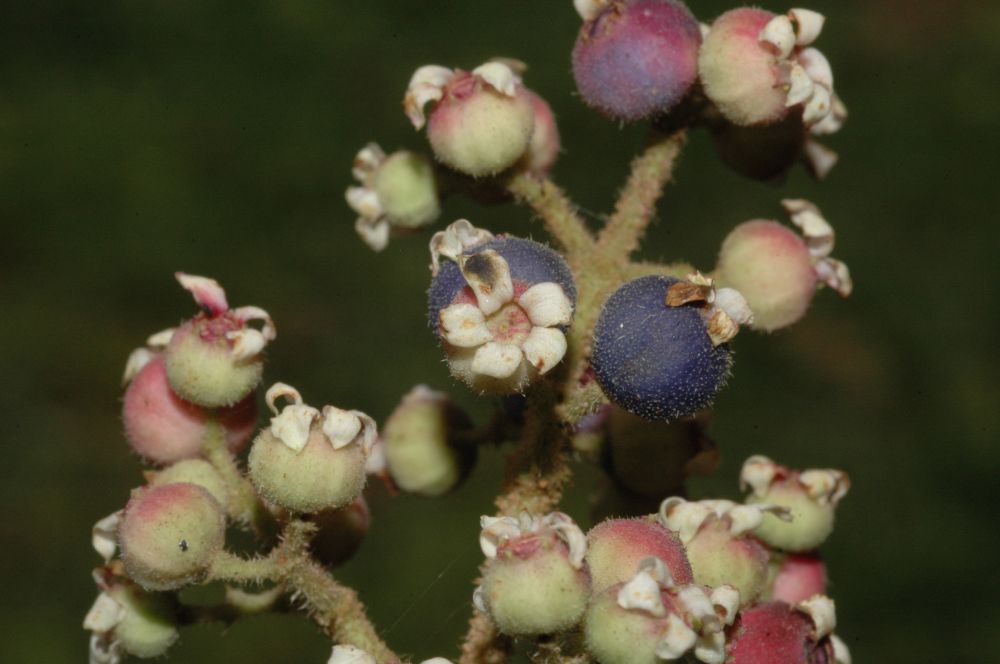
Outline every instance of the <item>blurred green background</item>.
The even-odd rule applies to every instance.
[[[363,409],[381,420],[417,381],[451,390],[478,414],[487,410],[450,381],[424,322],[426,237],[402,239],[375,256],[357,240],[343,196],[355,150],[372,138],[388,149],[425,146],[401,113],[400,99],[412,69],[427,62],[470,67],[499,54],[528,61],[527,83],[548,99],[558,116],[566,150],[553,175],[594,218],[607,211],[644,134],[642,126],[617,127],[585,109],[574,93],[568,58],[579,23],[569,0],[313,2],[48,2],[6,2],[0,20],[0,424],[0,499],[9,513],[0,523],[5,599],[0,605],[2,661],[81,662],[88,638],[79,625],[95,594],[89,571],[99,561],[89,546],[91,523],[121,506],[142,476],[119,431],[119,382],[125,356],[148,335],[193,312],[192,302],[171,277],[177,269],[218,277],[235,303],[265,306],[279,325],[266,376],[296,384],[310,401]],[[739,337],[735,378],[718,401],[712,432],[725,454],[718,476],[694,483],[693,492],[735,495],[737,470],[747,454],[762,452],[790,464],[844,467],[854,482],[826,551],[843,635],[859,662],[984,662],[1000,649],[996,517],[1000,430],[997,184],[1000,137],[1000,5],[992,2],[826,1],[808,5],[830,16],[821,41],[852,117],[829,143],[842,157],[827,183],[815,184],[799,168],[780,189],[742,179],[723,168],[704,135],[694,136],[644,250],[647,258],[687,258],[708,269],[724,233],[745,218],[780,216],[779,198],[798,195],[816,201],[839,232],[835,255],[850,264],[857,288],[850,301],[823,292],[806,320],[780,335]],[[502,453],[493,451],[461,491],[437,502],[374,493],[374,527],[359,556],[337,573],[358,588],[386,638],[402,653],[451,656],[470,609],[478,515],[490,511]],[[286,616],[187,630],[170,656],[177,662],[323,662],[330,647],[302,617]],[[490,208],[451,198],[443,219],[467,216],[489,228],[542,236],[523,208]],[[583,470],[569,500],[581,519],[593,473]],[[693,1],[698,17],[709,19],[732,5]]]

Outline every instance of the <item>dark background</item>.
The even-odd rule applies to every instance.
[[[375,256],[356,238],[343,196],[355,150],[372,138],[388,149],[426,147],[401,113],[400,100],[412,69],[426,63],[471,67],[494,55],[515,56],[531,64],[526,82],[549,100],[559,118],[566,151],[553,174],[588,212],[606,213],[644,134],[642,126],[617,127],[586,110],[574,94],[568,58],[579,23],[569,1],[149,2],[5,2],[0,20],[0,430],[4,459],[0,469],[3,661],[84,662],[87,636],[79,626],[96,593],[88,572],[98,561],[88,542],[92,522],[123,505],[141,470],[119,433],[119,381],[126,354],[149,334],[193,312],[192,302],[170,276],[177,269],[217,277],[235,303],[265,306],[279,325],[265,379],[292,382],[310,401],[363,409],[381,420],[417,381],[450,390],[481,415],[486,409],[449,379],[424,322],[426,236],[404,239]],[[1000,467],[998,361],[997,161],[1000,65],[1000,6],[993,2],[826,1],[810,4],[830,17],[820,41],[852,116],[830,143],[842,160],[822,186],[797,169],[780,189],[741,179],[720,164],[703,134],[692,139],[643,253],[649,258],[687,258],[708,269],[723,235],[740,220],[780,216],[779,198],[803,196],[817,202],[839,232],[835,255],[850,264],[857,290],[848,302],[822,292],[806,320],[779,335],[739,337],[734,381],[719,399],[712,431],[726,457],[717,477],[694,483],[694,493],[736,495],[737,469],[748,454],[762,452],[793,465],[842,467],[855,482],[826,550],[842,633],[858,662],[983,662],[1000,648],[995,490]],[[383,633],[401,653],[453,656],[470,607],[478,515],[489,512],[500,474],[495,451],[459,492],[438,502],[374,495],[374,527],[359,556],[337,573],[360,591]],[[186,630],[170,657],[179,662],[323,662],[330,647],[300,615]],[[523,208],[480,208],[455,198],[446,203],[443,221],[466,215],[481,226],[543,236]],[[581,519],[593,474],[583,469],[568,504]],[[691,3],[698,17],[708,20],[732,5],[716,1]]]

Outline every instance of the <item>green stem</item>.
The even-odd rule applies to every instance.
[[[676,159],[686,140],[686,132],[680,131],[667,136],[659,136],[651,142],[644,152],[633,160],[630,175],[616,205],[615,211],[597,239],[598,251],[613,260],[624,261],[635,251],[655,213],[656,203],[662,193],[664,185],[671,180]]]
[[[230,517],[239,523],[252,527],[259,535],[269,531],[272,519],[258,499],[251,483],[242,473],[236,460],[226,445],[224,428],[219,423],[211,423],[206,434],[204,449],[204,455],[220,475],[225,483],[227,488],[229,499],[227,510]]]
[[[570,265],[578,264],[581,258],[590,253],[594,245],[593,237],[575,208],[561,189],[548,179],[526,172],[522,172],[513,176],[507,183],[508,189],[518,201],[530,206],[542,220],[548,232],[563,248]]]

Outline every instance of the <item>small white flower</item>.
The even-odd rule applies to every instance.
[[[810,251],[814,269],[820,282],[831,288],[843,297],[849,296],[853,288],[853,283],[846,264],[829,256],[834,246],[835,235],[832,227],[825,219],[816,205],[804,199],[783,199],[782,204],[791,217],[791,221],[799,228]]]
[[[424,108],[428,102],[441,100],[447,87],[461,71],[435,65],[427,65],[418,68],[411,77],[403,101],[404,111],[417,131],[422,129],[426,123]],[[490,86],[499,93],[508,97],[514,97],[519,79],[517,75],[506,62],[493,60],[473,69],[471,74],[483,83]]]

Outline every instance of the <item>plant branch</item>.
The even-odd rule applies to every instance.
[[[271,519],[258,499],[251,483],[242,473],[236,460],[226,446],[224,428],[217,423],[210,423],[207,430],[204,448],[204,455],[220,475],[226,485],[228,496],[227,512],[231,518],[241,524],[250,526],[259,536],[268,531]]]
[[[676,160],[686,140],[686,132],[680,131],[673,134],[657,136],[640,155],[633,160],[630,175],[616,205],[615,212],[597,238],[598,252],[613,260],[624,261],[635,251],[655,213],[655,207],[666,183],[670,181]]]

